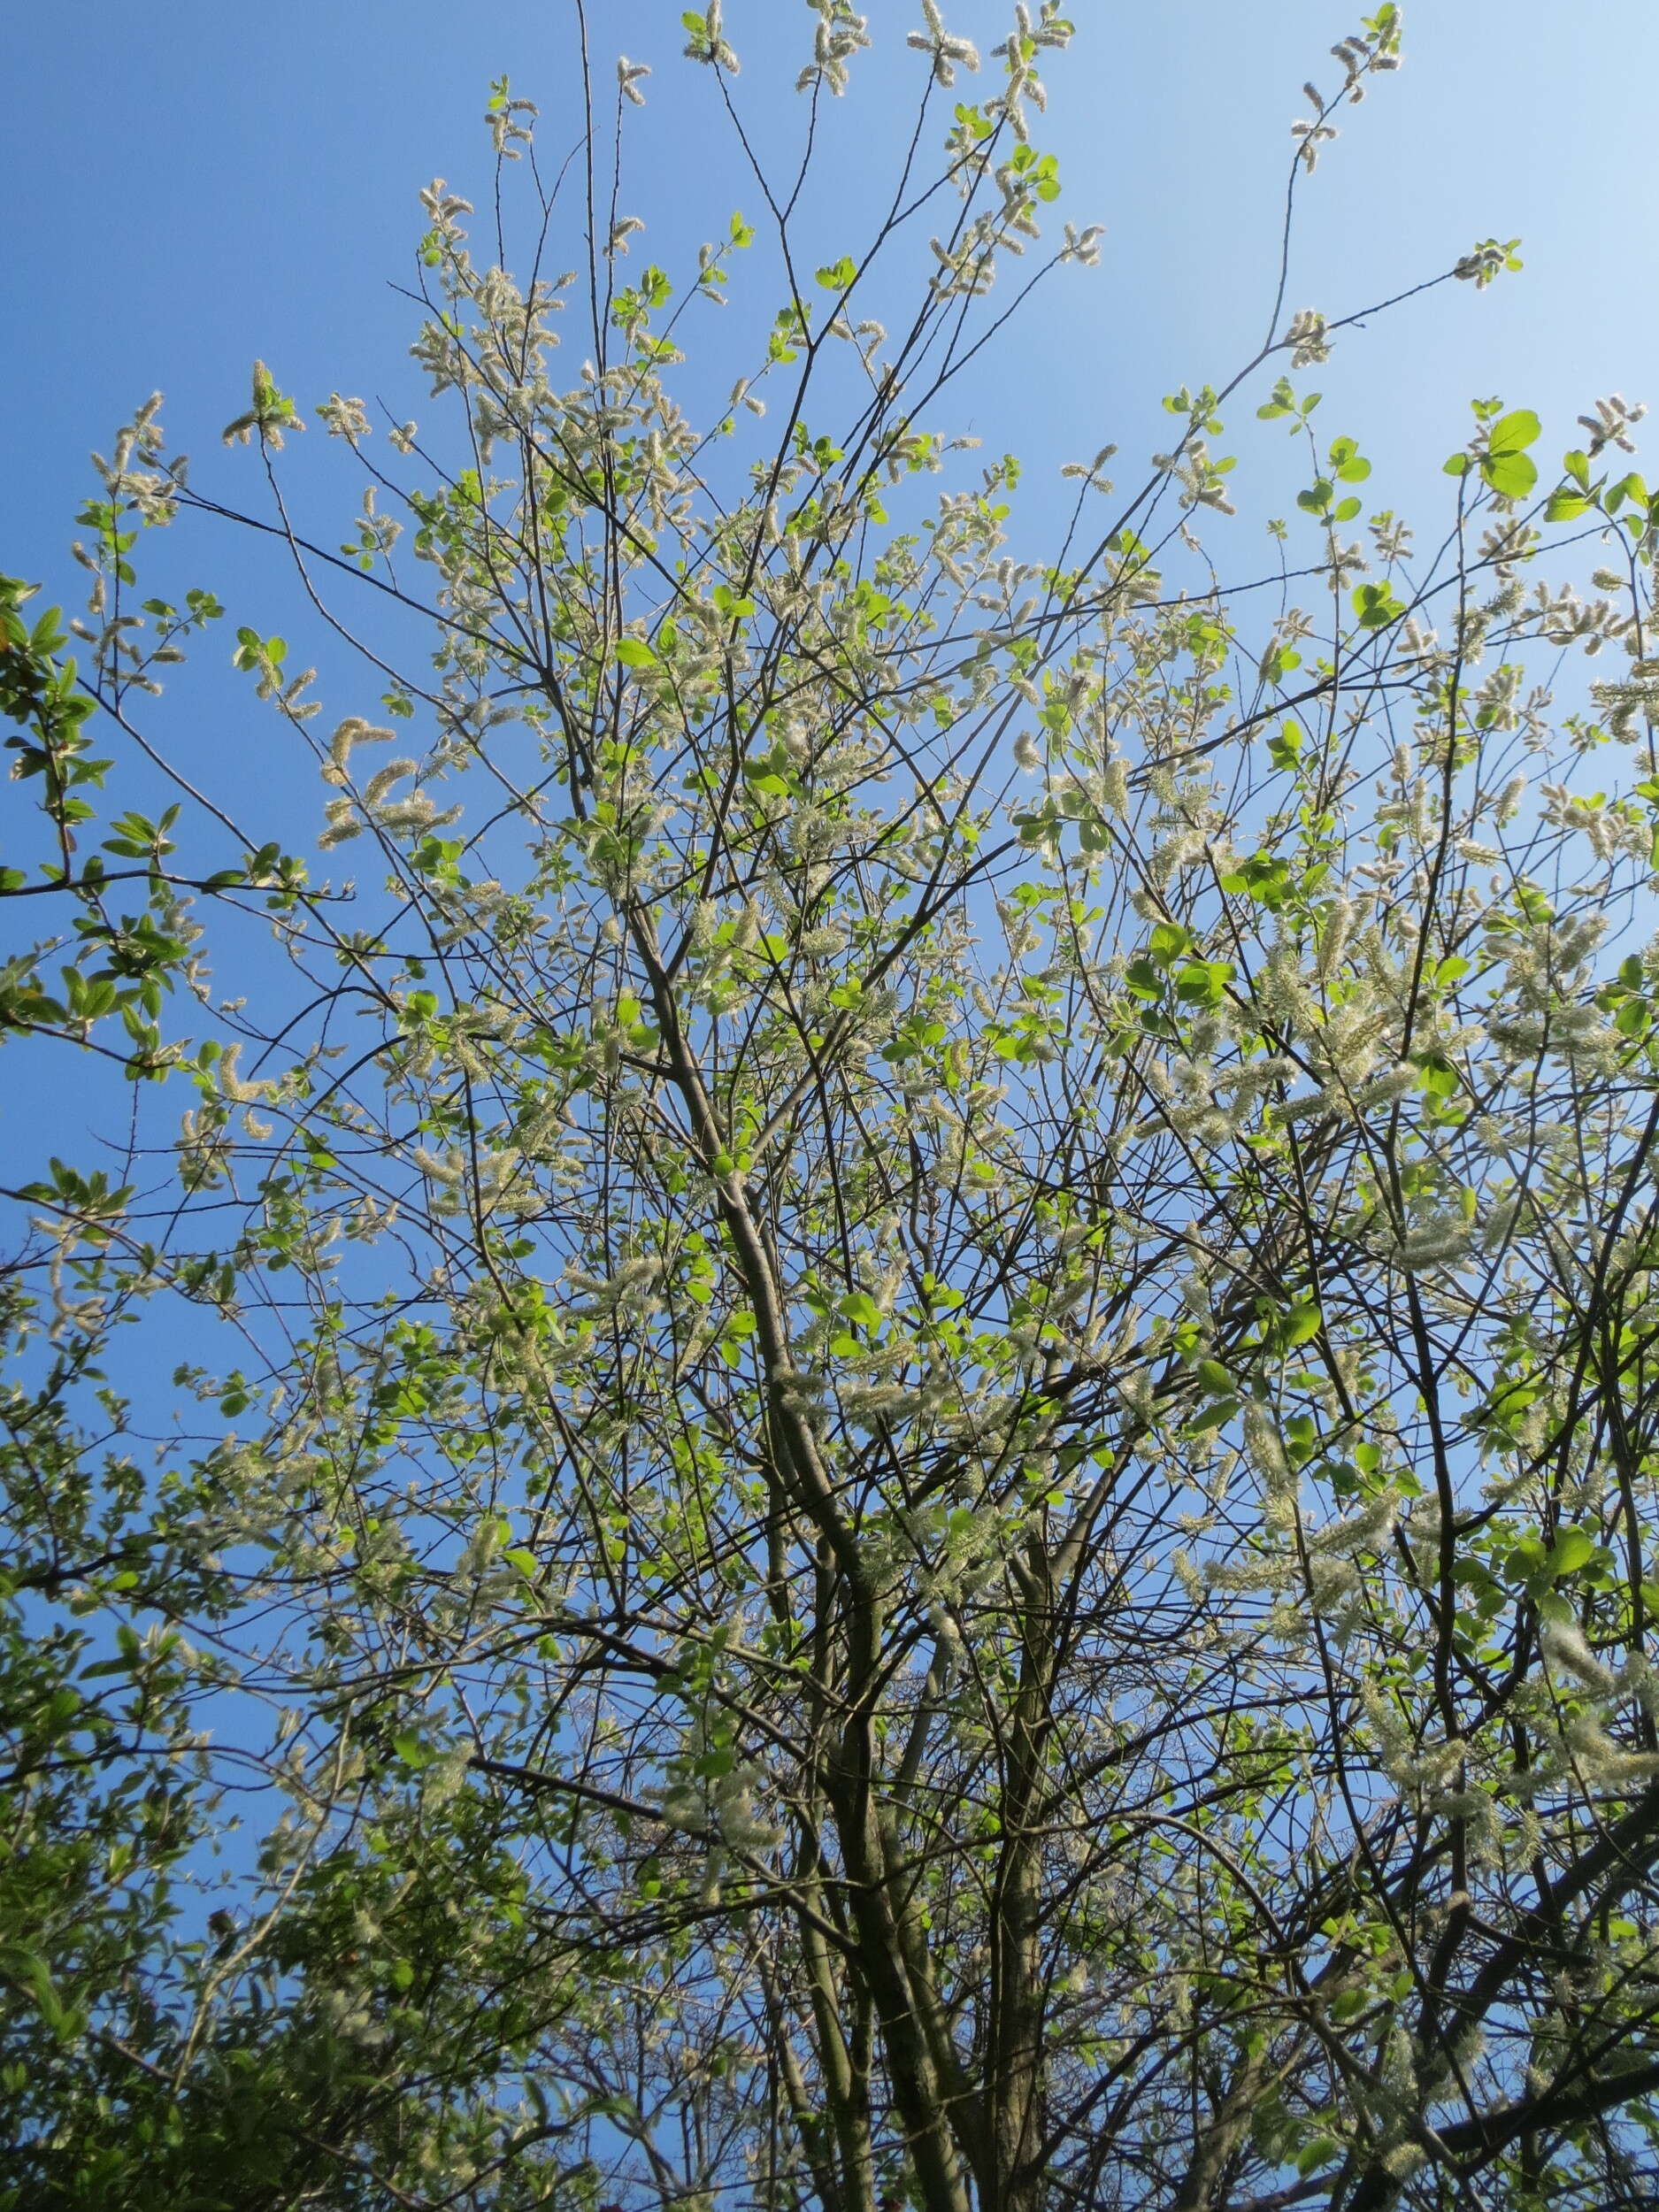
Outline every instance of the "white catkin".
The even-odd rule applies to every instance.
[[[1594,1657],[1578,1630],[1568,1623],[1550,1622],[1542,1629],[1540,1640],[1549,1659],[1572,1673],[1578,1680],[1601,1696],[1612,1695],[1616,1686],[1614,1675]]]

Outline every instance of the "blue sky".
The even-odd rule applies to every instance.
[[[80,582],[66,549],[89,478],[85,457],[153,388],[165,390],[171,442],[196,456],[196,486],[234,504],[258,502],[257,457],[219,448],[219,426],[242,408],[255,355],[308,407],[336,388],[423,416],[424,382],[406,354],[415,315],[392,286],[411,277],[419,186],[438,173],[483,203],[491,169],[481,118],[488,81],[504,72],[544,109],[541,142],[550,167],[573,136],[572,0],[361,0],[256,12],[181,0],[157,12],[93,1],[24,14],[9,29],[10,280],[15,337],[0,353],[0,428],[6,481],[0,563],[73,603]],[[1646,0],[1592,0],[1571,9],[1518,0],[1424,0],[1406,8],[1406,66],[1353,110],[1303,195],[1287,303],[1342,315],[1444,269],[1479,238],[1522,236],[1526,270],[1485,292],[1451,284],[1344,339],[1319,374],[1325,431],[1356,434],[1377,465],[1368,495],[1432,526],[1445,510],[1441,460],[1466,434],[1468,398],[1496,394],[1545,418],[1544,456],[1578,442],[1572,419],[1601,392],[1659,399],[1659,145],[1647,110],[1659,75],[1659,12]],[[1159,396],[1182,382],[1221,381],[1260,343],[1275,272],[1282,194],[1303,79],[1334,87],[1331,43],[1358,23],[1360,0],[1283,0],[1248,9],[1210,0],[1074,0],[1079,37],[1048,69],[1053,100],[1039,142],[1059,156],[1066,190],[1056,213],[1108,227],[1099,269],[1063,271],[944,411],[941,424],[1026,458],[1018,549],[1048,551],[1063,462],[1118,442],[1121,481],[1168,435]],[[588,0],[595,70],[607,90],[618,51],[654,65],[647,108],[631,114],[623,206],[649,220],[640,250],[680,271],[737,206],[758,213],[707,73],[680,61],[680,10],[666,0]],[[869,0],[874,50],[856,62],[852,93],[830,111],[803,219],[826,260],[860,242],[858,209],[872,203],[922,77],[903,41],[920,0]],[[219,632],[153,723],[220,801],[263,833],[310,834],[319,814],[309,770],[300,814],[266,788],[268,726]],[[799,0],[727,0],[727,27],[746,64],[735,94],[762,146],[787,148],[803,113],[787,85],[810,47],[813,16]],[[211,586],[237,620],[304,639],[293,589],[253,541],[224,529],[160,549],[148,587]],[[1289,503],[1289,451],[1252,419],[1253,393],[1218,443],[1272,456],[1263,491],[1206,532],[1225,575],[1276,569],[1262,524]],[[330,467],[347,457],[314,430],[284,457],[326,538],[356,511]],[[695,335],[719,396],[748,359],[741,299],[728,325],[708,316]],[[947,19],[989,46],[1009,25],[1002,0],[954,0]],[[779,299],[758,254],[742,279],[764,315]],[[9,1125],[34,1115],[35,1077],[13,1078]],[[373,700],[339,695],[323,653],[329,711],[374,710]],[[120,803],[145,803],[142,776]]]
[[[475,0],[461,9],[422,0],[296,0],[278,12],[180,1],[157,12],[95,1],[19,13],[8,29],[11,344],[0,353],[0,422],[7,457],[4,565],[65,584],[64,553],[90,448],[153,386],[166,389],[174,440],[207,458],[260,353],[303,400],[339,388],[420,397],[405,349],[410,316],[387,285],[408,268],[419,184],[441,173],[464,189],[488,175],[479,119],[488,80],[503,71],[548,110],[552,139],[571,87],[568,7],[559,0]],[[1644,395],[1659,356],[1659,142],[1651,129],[1650,88],[1659,82],[1659,12],[1644,0],[1422,0],[1406,9],[1407,66],[1344,122],[1307,198],[1291,301],[1342,312],[1444,266],[1478,236],[1522,234],[1528,269],[1481,298],[1458,286],[1348,343],[1322,380],[1386,463],[1439,462],[1459,436],[1463,399],[1495,390],[1563,428],[1596,391]],[[1067,213],[1109,225],[1102,269],[1053,290],[1002,354],[996,378],[972,396],[976,428],[1042,464],[1114,439],[1132,452],[1156,439],[1160,393],[1225,371],[1254,336],[1268,293],[1279,192],[1302,80],[1334,81],[1328,47],[1358,20],[1358,1],[1286,0],[1247,9],[1208,0],[1075,0],[1079,39],[1050,72],[1055,98],[1041,139],[1062,157]],[[680,9],[666,0],[590,0],[593,48],[602,68],[622,50],[657,68],[629,160],[633,201],[688,243],[724,219],[725,149],[706,82],[677,62]],[[914,0],[869,0],[875,51],[861,58],[812,209],[830,233],[916,78],[901,52]],[[738,90],[764,129],[795,119],[781,70],[809,42],[813,17],[797,0],[728,0],[728,27],[748,65]],[[948,17],[987,42],[1002,33],[1003,6],[958,3]]]

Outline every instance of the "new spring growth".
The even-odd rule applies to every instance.
[[[323,422],[330,436],[342,436],[353,443],[371,434],[371,426],[363,401],[357,397],[344,397],[336,390],[327,401],[319,403],[316,411],[319,419]]]
[[[723,0],[710,0],[705,15],[687,14],[682,19],[690,35],[683,51],[687,58],[737,74],[741,67],[737,56],[723,36]]]
[[[505,75],[493,82],[484,119],[492,139],[495,152],[500,160],[519,159],[518,145],[531,142],[533,123],[538,112],[535,104],[528,99],[510,96],[509,79]],[[527,119],[521,123],[518,119],[521,116]]]
[[[252,403],[249,410],[227,425],[221,436],[226,445],[234,442],[249,443],[257,432],[262,443],[274,449],[282,449],[285,430],[306,428],[292,399],[280,392],[263,361],[255,360],[252,377]]]
[[[1325,318],[1316,310],[1303,309],[1294,315],[1281,342],[1292,348],[1292,366],[1297,369],[1323,363],[1330,357],[1331,343]]]
[[[1311,81],[1303,85],[1303,91],[1314,111],[1313,119],[1292,124],[1292,135],[1299,142],[1297,157],[1310,173],[1317,165],[1319,146],[1338,135],[1325,119],[1329,111],[1346,99],[1356,104],[1364,97],[1364,79],[1369,73],[1392,72],[1399,67],[1402,19],[1399,7],[1386,4],[1372,17],[1364,19],[1362,30],[1339,42],[1330,51],[1344,68],[1344,82],[1340,91],[1329,103]]]
[[[796,78],[796,91],[805,91],[820,83],[827,85],[833,96],[841,96],[849,81],[848,64],[855,52],[870,47],[866,17],[856,14],[849,0],[806,0],[819,16],[815,33],[813,59]]]
[[[1063,48],[1069,42],[1074,26],[1057,12],[1057,0],[1043,0],[1040,20],[1034,23],[1026,0],[1017,0],[1015,33],[992,50],[1006,65],[1007,86],[1000,99],[992,104],[992,111],[1001,112],[1018,142],[1029,144],[1029,127],[1023,103],[1028,99],[1040,111],[1047,110],[1047,93],[1037,73],[1034,58],[1038,48]]]
[[[326,762],[321,771],[323,781],[337,787],[345,787],[349,781],[349,757],[354,747],[360,743],[388,741],[395,734],[390,729],[370,725],[362,718],[348,717],[340,723],[331,738]]]
[[[280,1087],[275,1081],[266,1079],[246,1080],[240,1079],[237,1073],[237,1065],[242,1048],[241,1041],[235,1041],[225,1048],[220,1056],[218,1069],[219,1087],[226,1098],[236,1103],[251,1104],[274,1098]]]
[[[1581,415],[1577,420],[1589,434],[1588,457],[1594,459],[1609,442],[1628,455],[1637,450],[1629,431],[1647,415],[1646,403],[1629,405],[1618,393],[1594,402],[1594,415]]]
[[[955,86],[957,65],[974,73],[980,66],[979,54],[972,41],[948,34],[936,0],[921,0],[926,29],[908,34],[907,45],[932,56],[933,81],[944,89]]]

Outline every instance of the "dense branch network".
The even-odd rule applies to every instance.
[[[290,554],[324,637],[380,701],[322,739],[283,640],[242,629],[235,657],[322,797],[309,862],[170,770],[152,695],[219,603],[134,599],[139,533],[231,511],[167,458],[154,403],[121,434],[91,508],[86,671],[8,586],[0,694],[46,841],[0,895],[68,919],[4,972],[7,1032],[133,1078],[139,1103],[114,1172],[63,1164],[13,1191],[23,1238],[8,1269],[6,1809],[4,2105],[27,2201],[111,2201],[122,2155],[175,2177],[214,2145],[247,2203],[1041,2208],[1635,2203],[1659,2085],[1659,1688],[1652,1671],[1654,954],[1643,942],[1659,807],[1648,629],[1657,503],[1617,462],[1638,411],[1604,402],[1555,483],[1540,485],[1534,417],[1481,405],[1434,553],[1383,510],[1348,543],[1370,464],[1292,382],[1341,325],[1275,302],[1258,411],[1305,448],[1312,479],[1267,603],[1217,585],[1195,526],[1230,504],[1217,390],[1178,395],[1176,448],[1125,498],[1089,464],[1056,560],[1012,553],[1013,462],[974,471],[927,421],[1000,319],[995,292],[1059,188],[1032,134],[1067,22],[1019,8],[991,97],[940,103],[979,57],[924,4],[927,94],[868,250],[812,267],[800,196],[756,170],[771,237],[736,217],[685,286],[643,265],[591,91],[577,155],[546,182],[526,103],[495,91],[496,258],[475,260],[457,195],[426,193],[415,356],[457,426],[438,438],[336,396],[317,415],[365,477],[354,537],[336,553],[293,520],[280,454],[301,414],[262,365],[230,437],[257,448],[271,503],[248,523]],[[679,376],[700,312],[767,250],[783,298],[750,371],[700,429]],[[263,1839],[257,1869],[199,1928],[171,1893],[242,1793]],[[1298,131],[1290,189],[1400,40],[1388,6],[1338,50],[1346,81]],[[818,0],[807,153],[868,37],[845,0]],[[179,787],[165,813],[99,818],[101,726]],[[172,1424],[120,1364],[127,1325],[188,1346]],[[727,31],[712,6],[689,39],[749,155]],[[1597,598],[1536,576],[1561,531],[1598,542]],[[863,313],[933,224],[926,275],[891,332]],[[503,178],[527,197],[531,274],[507,275]],[[1514,251],[1490,242],[1448,273],[1485,283]],[[562,227],[586,240],[576,274],[549,279]],[[645,72],[618,65],[617,142]]]

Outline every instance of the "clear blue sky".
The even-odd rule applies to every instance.
[[[88,0],[15,12],[7,35],[10,343],[0,349],[0,565],[73,603],[80,581],[65,549],[90,479],[84,458],[154,387],[165,389],[171,441],[197,457],[196,484],[238,504],[258,497],[256,457],[219,448],[219,427],[243,406],[255,354],[308,406],[337,388],[424,415],[425,389],[406,350],[414,319],[388,280],[408,279],[420,185],[439,173],[481,200],[490,174],[481,116],[488,81],[504,71],[545,109],[542,144],[553,158],[571,140],[570,0],[300,0],[265,12],[180,0],[157,11]],[[1497,393],[1544,416],[1546,455],[1574,442],[1573,417],[1601,392],[1659,399],[1658,10],[1650,0],[1417,0],[1406,7],[1406,64],[1343,122],[1305,196],[1288,303],[1345,313],[1445,268],[1479,237],[1522,235],[1527,269],[1484,293],[1450,285],[1343,342],[1320,374],[1327,429],[1358,434],[1378,466],[1370,494],[1431,525],[1443,510],[1442,458],[1465,435],[1467,398]],[[1108,225],[1101,268],[1063,271],[945,419],[1030,461],[1020,550],[1042,553],[1059,493],[1055,464],[1118,442],[1121,476],[1168,434],[1158,396],[1180,383],[1222,378],[1259,342],[1271,296],[1282,190],[1304,78],[1334,86],[1331,44],[1358,22],[1360,0],[1277,0],[1250,8],[1199,0],[1073,0],[1079,36],[1053,65],[1041,142],[1060,155],[1066,189],[1057,213]],[[595,67],[605,83],[619,50],[656,65],[647,109],[632,116],[626,206],[650,219],[648,250],[673,267],[756,196],[736,169],[707,73],[680,61],[680,8],[667,0],[589,0]],[[875,45],[833,113],[805,216],[828,259],[858,241],[855,212],[915,95],[920,58],[902,51],[920,0],[868,0]],[[204,665],[153,718],[170,748],[260,833],[307,835],[319,816],[313,775],[284,820],[252,766],[271,730],[215,633]],[[783,143],[803,111],[786,85],[809,47],[813,15],[797,0],[727,0],[728,30],[747,64],[736,92],[762,139]],[[211,585],[238,619],[295,635],[293,596],[247,539],[225,531],[148,586]],[[1267,566],[1262,501],[1208,535],[1234,577]],[[999,0],[949,0],[947,19],[990,45],[1012,17]],[[314,432],[289,451],[303,495],[342,453]],[[332,713],[374,707],[334,686],[324,654],[324,690]],[[15,1077],[0,1139],[34,1114]],[[1256,432],[1248,403],[1228,431]]]
[[[9,342],[0,352],[0,422],[7,488],[0,564],[67,585],[62,549],[85,479],[84,455],[153,386],[166,389],[174,439],[213,464],[217,428],[239,407],[256,352],[308,402],[340,389],[421,397],[405,349],[409,316],[386,284],[408,268],[419,184],[441,173],[464,188],[488,173],[479,120],[487,80],[504,70],[556,118],[570,83],[564,0],[293,0],[278,11],[175,0],[160,11],[85,0],[15,12],[6,33]],[[1321,380],[1382,460],[1404,464],[1423,442],[1435,465],[1459,436],[1463,400],[1494,390],[1562,426],[1599,390],[1659,397],[1658,12],[1648,0],[1420,0],[1406,6],[1407,66],[1344,121],[1309,196],[1291,300],[1337,313],[1444,265],[1479,235],[1525,236],[1527,272],[1481,297],[1459,286],[1345,348]],[[1271,259],[1278,188],[1304,77],[1332,83],[1331,43],[1359,20],[1359,0],[1279,0],[1249,8],[1209,0],[1073,0],[1079,38],[1051,73],[1056,98],[1042,138],[1063,157],[1067,212],[1109,225],[1102,269],[1055,290],[972,400],[977,428],[1040,465],[1114,440],[1137,451],[1158,437],[1157,395],[1226,368],[1256,330]],[[693,242],[726,214],[706,85],[678,63],[680,8],[667,0],[590,0],[596,59],[625,50],[657,66],[634,154],[632,201]],[[863,58],[818,203],[827,226],[895,106],[882,87],[920,10],[914,0],[868,0],[876,51]],[[765,121],[780,109],[779,60],[809,42],[813,17],[797,0],[727,0],[730,33],[749,63],[739,89]],[[957,0],[947,17],[989,43],[1012,9]]]

